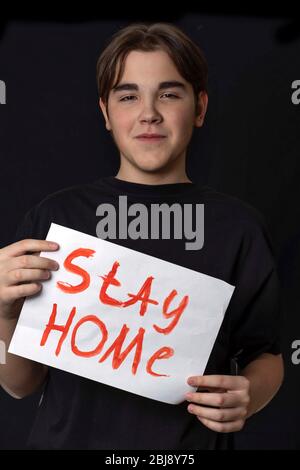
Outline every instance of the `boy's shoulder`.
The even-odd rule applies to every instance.
[[[260,210],[255,207],[249,202],[236,196],[220,191],[210,186],[203,186],[203,197],[201,198],[204,204],[204,209],[207,204],[207,209],[212,211],[215,217],[231,220],[233,224],[242,222],[254,226],[266,227],[266,221],[265,217]]]

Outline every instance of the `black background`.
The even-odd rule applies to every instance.
[[[300,218],[300,106],[292,103],[292,82],[300,78],[300,21],[291,11],[275,11],[263,13],[258,10],[216,12],[192,9],[181,11],[148,13],[138,16],[116,8],[116,14],[85,15],[72,13],[63,15],[10,15],[0,21],[0,79],[6,83],[6,104],[0,107],[0,184],[1,247],[9,244],[20,220],[26,211],[48,194],[64,187],[93,180],[101,176],[116,174],[118,167],[118,154],[106,130],[98,105],[95,71],[97,58],[110,36],[120,28],[133,21],[167,21],[176,23],[203,49],[209,64],[209,104],[207,118],[203,128],[195,132],[189,151],[188,172],[191,179],[243,199],[261,211],[266,218],[275,248],[281,283],[284,315],[283,342],[285,365],[285,381],[279,393],[267,407],[247,422],[243,430],[235,436],[238,449],[300,449],[300,436],[297,428],[300,417],[300,366],[292,363],[292,342],[300,337],[299,260]],[[40,397],[36,395],[16,401],[0,389],[0,449],[23,448]]]

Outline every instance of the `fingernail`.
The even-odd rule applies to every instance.
[[[196,382],[194,378],[189,378],[188,380],[188,384],[192,385],[196,385]]]
[[[59,245],[55,242],[49,242],[52,248],[59,248]]]

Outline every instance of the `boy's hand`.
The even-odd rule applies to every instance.
[[[28,239],[24,239],[0,249],[0,319],[16,319],[20,313],[25,297],[34,295],[39,292],[42,287],[42,282],[50,278],[51,270],[58,270],[58,263],[52,259],[39,256],[41,251],[55,251],[59,248],[58,244],[44,240]]]
[[[238,431],[242,429],[247,417],[248,406],[250,401],[249,388],[250,381],[245,376],[218,375],[199,376],[189,377],[188,382],[189,385],[198,387],[197,392],[190,392],[186,394],[186,400],[191,402],[188,406],[188,411],[196,416],[205,426],[214,431],[226,433]]]

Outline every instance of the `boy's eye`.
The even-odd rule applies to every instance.
[[[161,96],[164,97],[174,99],[179,98],[178,96],[172,93],[165,93]]]
[[[133,95],[130,95],[120,98],[120,101],[131,101],[135,98],[137,98]]]

